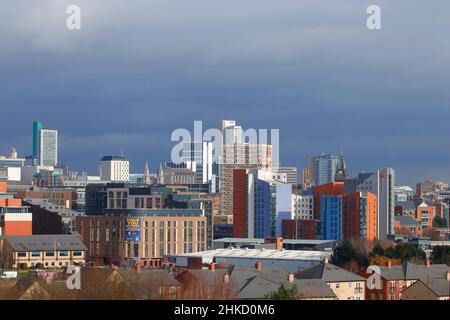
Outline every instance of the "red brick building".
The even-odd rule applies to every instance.
[[[25,199],[41,199],[54,204],[70,209],[76,209],[77,195],[76,190],[72,189],[45,188],[45,189],[25,191],[18,192],[16,195],[16,198]]]
[[[293,219],[287,220],[282,220],[282,234],[283,238],[288,239],[296,239],[315,240],[315,220]]]
[[[245,238],[248,236],[247,231],[247,200],[248,195],[247,188],[247,169],[234,169],[233,172],[233,237],[238,238]]]
[[[427,264],[419,265],[408,262],[405,262],[401,265],[392,266],[390,261],[384,266],[377,266],[379,270],[380,282],[376,285],[375,281],[371,283],[370,289],[367,281],[366,284],[366,300],[402,300],[402,292],[417,281],[420,280],[426,283],[431,280],[436,279],[443,279],[447,277],[447,273],[450,271],[450,267],[444,264],[431,265],[428,260]],[[372,271],[367,269],[358,273],[365,278],[370,278],[375,273]]]

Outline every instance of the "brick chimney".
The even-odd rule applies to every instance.
[[[288,282],[292,283],[295,280],[294,273],[290,272],[288,274]]]
[[[259,262],[261,261],[257,261],[255,265],[255,268],[259,271],[261,271],[262,267],[261,263]]]
[[[215,270],[215,263],[211,262],[209,265],[208,269],[212,272],[216,271]]]
[[[223,282],[225,283],[229,283],[230,281],[230,274],[229,276],[228,271],[226,271],[223,276]]]
[[[450,271],[447,271],[446,274],[446,278],[449,282],[450,280]]]
[[[389,269],[390,268],[392,267],[392,263],[390,259],[388,259],[386,263],[386,265]]]

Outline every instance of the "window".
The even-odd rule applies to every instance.
[[[68,256],[68,251],[60,251],[59,254],[59,256],[66,257]]]
[[[82,252],[80,251],[74,251],[73,254],[73,256],[82,256]]]
[[[26,257],[26,252],[18,252],[17,255],[19,257]]]
[[[52,251],[46,251],[45,254],[46,257],[53,257],[54,256],[54,252]]]
[[[40,257],[41,254],[40,251],[32,251],[31,256],[34,257]]]

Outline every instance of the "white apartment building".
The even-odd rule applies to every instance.
[[[295,218],[298,219],[306,220],[310,220],[314,219],[314,196],[312,195],[293,195],[293,201],[292,206],[293,204],[292,212],[294,212]]]
[[[100,160],[99,169],[99,173],[102,180],[111,181],[125,181],[125,182],[129,181],[129,175],[130,169],[129,160],[122,157],[116,156],[105,156]]]
[[[51,129],[39,129],[38,150],[38,157],[40,166],[55,166],[58,162],[58,131]]]

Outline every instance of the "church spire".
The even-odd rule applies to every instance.
[[[151,183],[150,182],[150,177],[148,163],[147,161],[145,164],[143,179],[143,182],[147,184]]]

